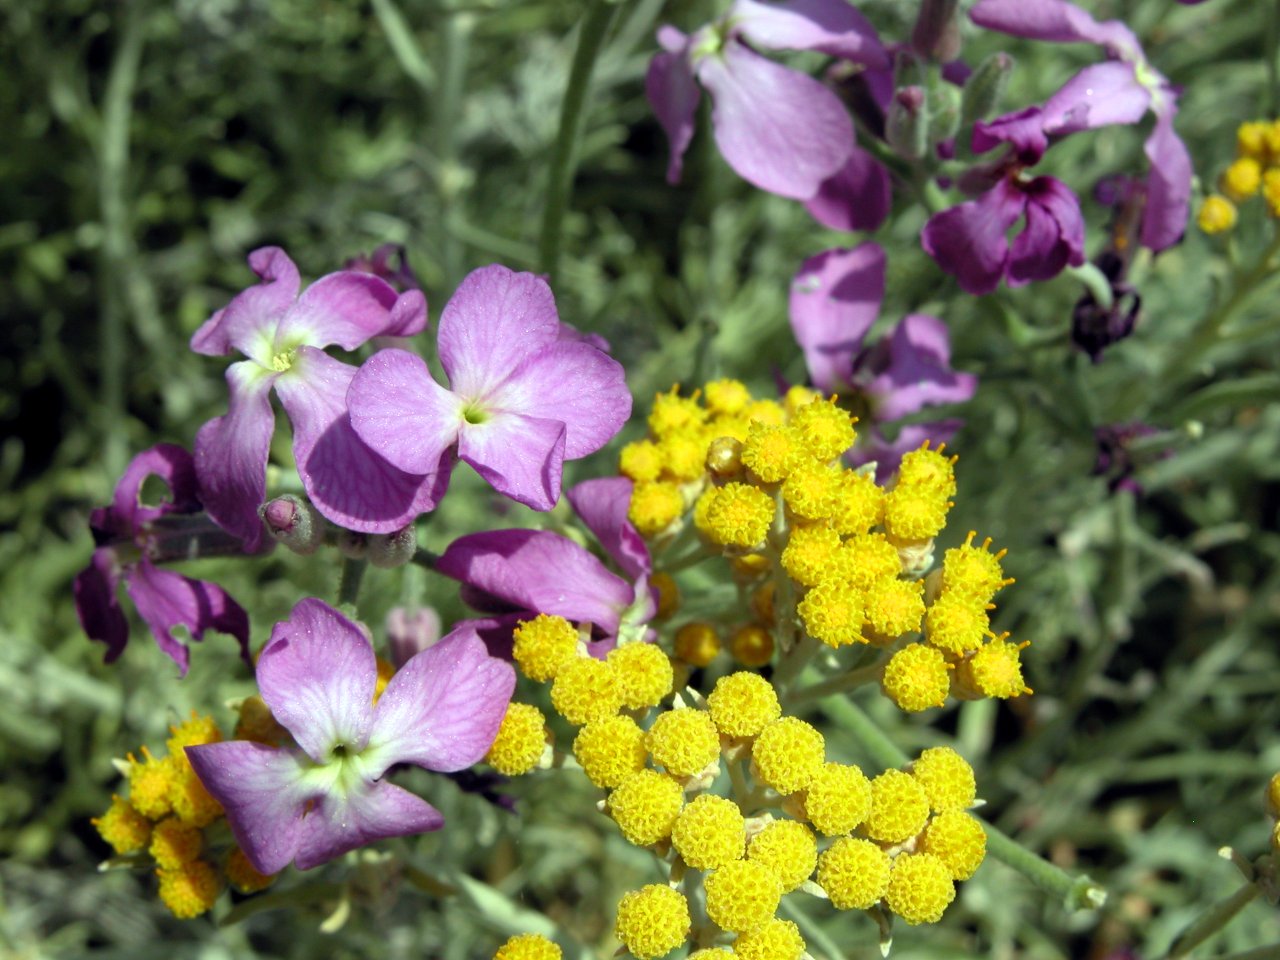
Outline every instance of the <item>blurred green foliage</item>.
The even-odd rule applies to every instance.
[[[86,522],[133,453],[160,440],[189,444],[199,423],[224,409],[223,365],[187,351],[189,334],[250,279],[243,257],[257,245],[279,243],[314,277],[383,242],[405,243],[435,313],[466,270],[491,261],[537,270],[536,240],[580,6],[538,0],[410,3],[277,0],[3,1],[0,178],[0,666],[0,952],[16,957],[479,957],[544,913],[586,957],[606,944],[620,891],[655,878],[651,860],[587,814],[596,796],[581,778],[555,773],[512,785],[522,813],[513,818],[432,777],[413,781],[451,820],[445,832],[391,845],[410,867],[388,877],[369,855],[292,879],[278,894],[295,912],[261,911],[231,926],[172,921],[154,901],[149,878],[95,871],[106,850],[87,822],[118,788],[110,757],[162,739],[168,722],[250,692],[252,683],[226,637],[209,637],[184,682],[141,630],[111,669],[78,629],[69,584],[92,550]],[[950,735],[975,763],[988,817],[1031,848],[1111,889],[1106,909],[1070,915],[1001,864],[985,865],[940,927],[898,931],[895,956],[1102,958],[1125,946],[1155,958],[1201,911],[1239,885],[1238,873],[1214,852],[1226,844],[1253,858],[1267,847],[1260,786],[1280,765],[1280,523],[1280,333],[1270,272],[1233,303],[1275,224],[1245,224],[1228,246],[1197,235],[1131,274],[1145,301],[1138,333],[1092,366],[1066,339],[1079,285],[1068,277],[978,300],[961,294],[918,249],[922,212],[900,196],[898,213],[876,238],[891,254],[885,325],[909,311],[934,312],[951,323],[956,366],[982,377],[958,440],[960,488],[946,546],[974,527],[1006,548],[1017,585],[1003,594],[997,627],[1034,642],[1026,657],[1033,699],[947,708],[939,717],[905,718],[873,692],[863,705],[908,753]],[[767,390],[773,376],[804,374],[785,319],[787,285],[802,258],[850,239],[818,228],[798,205],[751,190],[722,165],[703,121],[681,186],[665,185],[666,143],[643,98],[642,79],[659,18],[693,27],[719,10],[709,2],[620,2],[592,81],[556,289],[564,319],[610,338],[643,410],[655,390],[723,373]],[[1178,125],[1207,184],[1231,156],[1235,125],[1271,109],[1261,3],[1223,0],[1186,8],[1164,0],[1095,4],[1135,25],[1155,63],[1185,90]],[[218,579],[251,611],[257,642],[304,592],[333,600],[337,570],[278,552],[265,560],[199,562],[190,572]],[[1141,134],[1122,128],[1070,139],[1045,164],[1083,195],[1095,251],[1106,214],[1087,194],[1105,174],[1140,170]],[[1043,98],[1096,51],[1009,42],[968,31],[968,60],[1005,47],[1019,57],[1009,107]],[[1136,452],[1142,496],[1113,495],[1094,470],[1096,427],[1138,420],[1159,428]],[[501,509],[482,486],[461,476],[425,534],[434,549],[464,530],[540,519]],[[414,572],[369,575],[361,611],[374,626],[399,599],[430,600],[452,616],[462,612],[451,586]],[[1208,950],[1237,951],[1280,940],[1274,907],[1255,902]],[[804,909],[851,958],[874,955],[873,925],[814,903]],[[915,6],[883,0],[862,5],[890,39],[905,36]],[[352,919],[334,933],[321,932],[342,878],[353,879]],[[832,728],[831,756],[866,762],[857,740]],[[611,469],[609,452],[574,475]]]

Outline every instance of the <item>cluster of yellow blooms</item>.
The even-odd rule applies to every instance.
[[[952,458],[926,444],[905,456],[891,485],[879,486],[869,470],[845,468],[840,459],[856,439],[853,418],[834,402],[801,387],[792,388],[782,402],[753,398],[740,381],[722,380],[707,384],[704,398],[680,396],[676,390],[658,395],[648,421],[651,437],[627,445],[620,455],[620,471],[635,482],[629,518],[657,549],[692,529],[707,547],[728,557],[736,579],[751,595],[752,620],[733,628],[731,648],[745,666],[762,666],[774,659],[776,642],[789,654],[797,627],[832,649],[859,643],[885,649],[882,689],[902,709],[914,712],[944,704],[947,698],[1015,697],[1030,692],[1022,678],[1019,645],[991,633],[989,616],[993,594],[1009,583],[988,540],[975,547],[972,533],[962,546],[947,550],[941,568],[926,576],[956,490]],[[686,624],[675,636],[676,657],[695,666],[705,666],[720,647],[714,626],[703,623]]]
[[[1280,218],[1280,120],[1270,121],[1252,121],[1242,124],[1237,131],[1236,158],[1221,176],[1219,183],[1220,192],[1211,194],[1203,201],[1198,214],[1198,224],[1205,233],[1216,234],[1231,230],[1236,224],[1238,217],[1237,204],[1261,194],[1271,215]]]
[[[140,759],[131,754],[117,764],[128,785],[128,797],[113,796],[111,806],[91,823],[127,866],[154,866],[159,882],[159,898],[176,917],[188,919],[209,911],[227,882],[244,894],[263,890],[275,878],[259,874],[237,845],[224,850],[211,840],[226,833],[215,829],[224,814],[222,807],[205,789],[186,758],[184,747],[221,741],[223,736],[211,717],[193,715],[188,721],[170,728],[166,756],[158,757],[142,746]]]
[[[953,749],[926,749],[909,771],[889,770],[869,780],[858,766],[827,761],[823,734],[802,719],[784,715],[773,684],[757,673],[743,671],[722,676],[705,699],[691,690],[655,715],[645,730],[639,721],[671,695],[675,669],[666,654],[655,644],[636,642],[617,647],[603,660],[589,656],[570,622],[541,614],[515,630],[514,657],[522,673],[535,681],[550,682],[553,709],[579,729],[572,753],[590,781],[609,792],[602,806],[631,844],[651,848],[671,865],[670,884],[652,884],[625,894],[618,906],[614,932],[631,955],[641,960],[663,957],[690,941],[716,955],[716,942],[733,935],[731,955],[756,960],[799,960],[806,946],[795,924],[775,916],[783,894],[799,890],[827,898],[838,909],[886,909],[911,924],[936,922],[954,897],[954,882],[970,878],[985,855],[986,836],[981,823],[965,811],[976,799],[973,770]],[[515,703],[504,720],[488,759],[501,772],[515,775],[535,769],[546,745],[545,719],[534,706]],[[497,960],[551,960],[560,954],[556,946],[536,935],[521,935],[499,949]],[[686,894],[691,870],[701,873],[708,923],[695,927]],[[710,793],[723,765],[728,768],[734,799]]]

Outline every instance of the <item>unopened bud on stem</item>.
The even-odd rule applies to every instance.
[[[922,0],[920,11],[912,35],[912,48],[921,57],[935,62],[944,63],[957,59],[961,46],[958,0]]]
[[[293,495],[283,495],[267,502],[259,508],[260,515],[271,536],[289,549],[301,555],[313,554],[324,541],[325,528],[323,519],[311,504],[303,498]]]
[[[367,560],[374,566],[381,568],[391,568],[404,565],[412,559],[417,546],[416,530],[411,525],[395,533],[383,535],[377,534],[368,536]]]
[[[925,89],[919,86],[909,86],[895,91],[890,105],[886,123],[886,139],[892,149],[901,157],[911,160],[918,160],[924,155],[928,141],[928,120]]]

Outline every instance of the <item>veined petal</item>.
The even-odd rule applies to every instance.
[[[274,748],[255,742],[237,740],[184,748],[186,755],[199,779],[225,810],[227,820],[238,843],[256,869],[265,874],[277,873],[293,861],[302,841],[305,820],[315,816],[315,811],[307,812],[308,794],[301,782],[307,762],[293,751]]]
[[[635,579],[652,571],[652,559],[643,538],[627,518],[633,485],[626,477],[602,477],[581,482],[567,491],[566,495],[573,509],[596,537],[606,552],[628,576]]]
[[[889,58],[874,28],[859,11],[844,0],[786,0],[780,3],[762,3],[755,0],[736,0],[727,18],[735,31],[759,48],[774,49],[811,50],[854,61],[873,68],[889,67]]]
[[[190,453],[180,446],[162,443],[142,452],[133,458],[115,487],[112,508],[112,520],[123,523],[129,535],[143,524],[161,516],[173,513],[194,513],[201,509],[194,461]],[[168,486],[170,493],[168,499],[155,506],[144,506],[140,500],[142,486],[149,476],[157,476]]]
[[[73,582],[73,594],[77,615],[84,631],[91,639],[105,643],[108,648],[103,662],[111,663],[122,653],[127,643],[129,631],[128,622],[117,600],[116,593],[119,575],[114,551],[108,548],[99,548],[93,552],[90,565],[77,574]]]
[[[372,706],[377,677],[376,659],[369,641],[356,625],[320,600],[308,598],[297,603],[288,620],[278,623],[258,660],[257,679],[262,697],[277,720],[292,734],[299,745],[316,763],[329,763],[333,749],[342,744],[349,754],[364,749],[372,722]]]
[[[415,655],[393,675],[376,705],[365,758],[375,779],[394,763],[411,763],[436,771],[453,772],[478,763],[492,744],[516,684],[514,667],[489,655],[485,643],[471,631],[446,636],[438,643]]]
[[[298,270],[286,253],[278,247],[264,247],[253,251],[248,258],[249,266],[262,282],[241,292],[222,310],[214,314],[193,336],[190,346],[193,351],[207,355],[225,355],[235,349],[265,365],[270,363],[270,348],[278,323],[295,303],[300,285]]]
[[[301,838],[294,863],[299,870],[306,870],[329,861],[342,854],[381,839],[433,831],[443,826],[444,816],[422,798],[388,782],[359,783],[344,793],[331,793],[319,798],[317,807],[302,820]]]
[[[491,414],[483,423],[468,424],[459,432],[458,458],[469,464],[497,491],[536,510],[550,510],[555,506],[560,494],[566,430],[564,423],[510,412]]]
[[[424,331],[428,323],[427,302],[424,294],[419,289],[409,289],[401,293],[392,308],[387,325],[380,335],[391,337],[409,337]]]
[[[617,434],[630,416],[632,399],[621,364],[596,348],[586,343],[558,340],[530,356],[502,383],[490,391],[484,405],[485,412],[510,413],[563,423],[565,428],[564,458],[573,460],[597,451]]]
[[[352,427],[363,442],[392,464],[407,473],[424,476],[437,473],[448,450],[457,442],[460,428],[464,423],[464,399],[435,383],[423,359],[404,350],[388,349],[379,352],[365,362],[353,377],[346,398]]]
[[[1046,101],[1042,110],[1044,132],[1059,136],[1104,126],[1133,124],[1141,120],[1151,102],[1151,94],[1138,81],[1133,63],[1112,61],[1086,66]]]
[[[960,204],[931,217],[924,227],[921,238],[923,247],[947,273],[954,275],[964,291],[977,295],[988,293],[995,289],[1004,275],[1009,256],[1006,232],[1022,215],[1026,201],[1024,195],[1005,179],[977,199]]]
[[[337,345],[346,350],[353,350],[374,336],[384,333],[390,325],[391,309],[398,299],[395,291],[385,280],[367,273],[341,270],[318,279],[305,290],[279,324],[277,339],[284,342],[299,341],[315,347]]]
[[[1007,278],[1010,286],[1018,286],[1028,282],[1049,279],[1061,272],[1069,264],[1077,267],[1084,262],[1084,222],[1077,198],[1067,186],[1054,178],[1045,176],[1036,178],[1023,186],[1026,197],[1026,226],[1014,241],[1008,265]]]
[[[200,641],[208,628],[234,636],[240,644],[242,658],[249,662],[249,623],[247,614],[220,586],[207,581],[195,580],[168,570],[160,569],[144,558],[130,568],[125,575],[127,591],[160,647],[179,667],[181,674],[185,676],[189,665],[189,649],[172,634],[176,627],[183,626],[195,641]]]
[[[443,310],[438,329],[438,352],[452,391],[470,401],[481,401],[530,355],[559,337],[559,320],[553,295],[546,281],[531,273],[517,273],[495,263],[471,272],[461,283]]]
[[[675,185],[681,178],[684,157],[695,131],[695,117],[702,93],[696,84],[687,49],[671,52],[660,52],[654,55],[646,72],[645,85],[646,96],[668,138],[670,151],[666,177],[668,183]]]
[[[971,398],[976,390],[977,378],[970,374],[950,370],[949,333],[943,320],[927,315],[913,314],[902,318],[888,339],[886,364],[866,386],[866,391],[877,398],[876,417],[881,420],[894,420],[916,412],[928,405],[963,402]]]
[[[231,364],[226,373],[230,397],[228,413],[205,423],[198,432],[194,444],[195,467],[200,489],[200,498],[207,512],[219,526],[244,540],[245,552],[254,552],[262,541],[262,523],[256,511],[265,498],[267,461],[275,417],[270,404],[270,391],[276,376],[252,360]]]
[[[836,249],[825,251],[805,261],[791,284],[789,313],[792,330],[804,354],[811,381],[820,392],[829,393],[848,385],[854,354],[858,351],[867,332],[875,322],[885,290],[885,253],[878,244],[868,242],[852,249]]]
[[[634,601],[633,586],[611,572],[589,551],[564,537],[545,531],[513,529],[466,535],[454,541],[437,561],[436,571],[480,589],[520,609],[560,616],[573,621],[594,623],[609,634],[617,631],[621,612]]]
[[[811,77],[772,62],[738,42],[729,41],[718,54],[706,56],[697,63],[696,74],[715,100],[712,117],[716,141],[725,160],[741,177],[761,189],[804,201],[816,194],[824,181],[844,167],[854,146],[853,125],[845,108],[833,92]]]
[[[1187,148],[1175,131],[1174,122],[1177,112],[1176,104],[1172,103],[1157,114],[1155,126],[1143,147],[1151,166],[1146,185],[1147,197],[1143,215],[1141,244],[1157,253],[1177,242],[1184,233],[1188,217],[1193,169]]]
[[[823,182],[815,195],[805,202],[806,209],[820,223],[832,229],[847,231],[872,231],[877,229],[887,217],[891,206],[891,184],[888,172],[869,152],[855,146],[843,168]]]
[[[420,514],[434,508],[447,485],[449,470],[439,469],[427,476],[406,473],[374,452],[352,429],[346,406],[348,387],[357,370],[313,347],[299,347],[293,370],[277,382],[277,392],[294,428],[293,448],[297,467],[309,499],[325,517],[344,528],[371,533],[389,533],[403,528]]]

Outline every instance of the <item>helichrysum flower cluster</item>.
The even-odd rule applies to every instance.
[[[1219,189],[1202,200],[1196,222],[1205,233],[1216,234],[1229,231],[1236,225],[1239,214],[1237,206],[1260,194],[1271,216],[1280,218],[1280,121],[1259,120],[1242,123],[1237,131],[1235,160],[1222,172],[1218,182]]]
[[[165,756],[157,756],[144,746],[138,758],[132,754],[118,764],[128,786],[127,797],[113,796],[111,806],[92,822],[100,835],[113,849],[121,866],[153,867],[159,881],[159,898],[176,917],[187,919],[207,912],[228,883],[243,894],[264,889],[275,878],[259,873],[236,845],[214,839],[226,834],[214,826],[225,815],[221,806],[208,792],[193,771],[184,751],[185,747],[220,742],[223,736],[211,717],[193,715],[186,722],[172,727]]]

